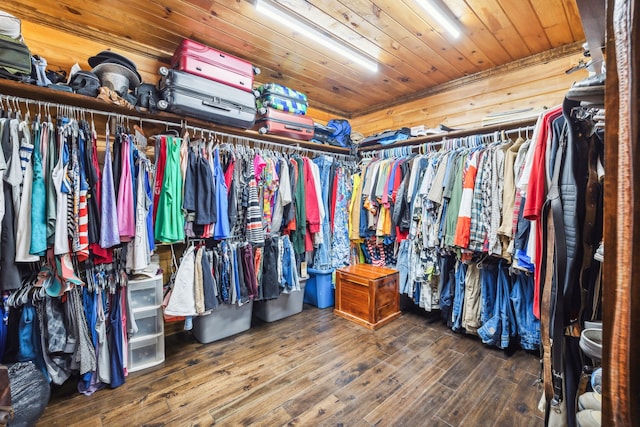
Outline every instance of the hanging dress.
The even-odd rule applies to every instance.
[[[125,383],[123,344],[122,338],[123,334],[122,321],[122,310],[120,294],[123,288],[119,287],[115,294],[110,295],[109,320],[108,340],[110,351],[109,359],[110,363],[111,378],[110,387],[115,388],[120,386]]]
[[[101,186],[101,218],[100,239],[99,243],[102,248],[110,248],[120,243],[116,205],[116,199],[114,185],[114,181],[112,169],[111,146],[108,125],[106,131],[106,144],[103,170]]]
[[[22,136],[20,143],[20,161],[23,173],[22,188],[20,199],[20,205],[17,216],[16,239],[16,249],[15,262],[35,262],[39,260],[38,256],[30,254],[31,238],[31,211],[33,175],[33,170],[32,155],[34,146],[31,142],[29,125],[25,122],[21,122],[19,125],[20,132]]]
[[[175,243],[184,240],[184,217],[182,212],[183,184],[183,179],[180,162],[181,157],[181,139],[168,136],[166,139],[166,149],[167,155],[162,187],[160,193],[155,228],[155,236],[158,241],[169,243]]]
[[[49,133],[47,124],[42,125],[39,122],[35,124],[35,133],[33,157],[33,176],[31,200],[31,239],[29,252],[34,255],[43,256],[47,248],[47,223],[46,208],[47,198],[46,194],[42,152],[48,146],[48,137]]]
[[[121,242],[129,242],[135,235],[135,216],[134,197],[132,179],[132,173],[133,167],[131,163],[131,143],[128,135],[122,134],[121,155],[122,158],[121,163],[122,167],[117,196],[117,202],[118,228]]]
[[[59,144],[58,153],[58,161],[52,173],[52,177],[57,197],[57,216],[55,230],[54,253],[58,255],[69,253],[69,242],[67,230],[67,218],[68,214],[67,207],[67,199],[68,193],[63,191],[63,187],[66,173],[66,166],[64,159],[65,144],[64,143],[67,125],[62,124],[58,130],[58,140]]]

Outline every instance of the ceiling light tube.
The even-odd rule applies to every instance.
[[[263,0],[256,0],[256,11],[267,17],[308,38],[313,41],[326,47],[356,64],[372,72],[377,72],[378,68],[377,62],[349,47],[343,44],[326,34],[307,24],[290,14],[270,3]]]
[[[431,17],[441,25],[443,29],[449,33],[453,38],[457,38],[461,35],[461,31],[457,23],[448,16],[449,14],[446,13],[439,4],[437,4],[432,0],[416,0],[416,3],[422,7]]]

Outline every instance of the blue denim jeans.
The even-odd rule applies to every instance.
[[[515,321],[510,300],[510,279],[508,273],[508,267],[501,261],[498,267],[496,300],[494,306],[493,316],[478,330],[478,334],[485,344],[495,345],[503,349],[509,347],[510,336],[515,335]]]
[[[451,312],[453,301],[453,293],[455,289],[456,278],[455,261],[455,256],[451,255],[443,255],[440,259],[440,299],[440,306],[442,317],[450,328],[452,324]]]
[[[452,323],[453,323],[452,328],[454,331],[458,331],[462,329],[462,319],[464,300],[465,288],[465,281],[467,266],[466,264],[459,262],[456,268],[455,277],[455,289],[453,302]]]
[[[322,202],[324,206],[325,214],[321,227],[323,238],[323,242],[316,248],[313,263],[313,267],[317,269],[327,269],[331,264],[329,252],[331,245],[330,214],[329,213],[329,195],[330,191],[329,187],[331,166],[333,162],[333,158],[323,155],[312,160],[319,168],[319,173],[322,190]]]
[[[283,284],[285,289],[290,290],[299,290],[299,280],[295,258],[289,236],[285,235],[282,238],[283,245],[282,264],[282,269],[284,282]]]
[[[400,294],[408,294],[410,289],[409,282],[409,254],[410,240],[406,239],[401,242],[400,243],[398,251],[397,262],[397,268],[399,272],[399,282],[398,286]]]
[[[516,325],[521,347],[527,350],[534,350],[538,349],[540,342],[540,322],[533,314],[533,304],[534,282],[533,275],[520,274],[516,274],[513,283],[510,298],[514,311]]]
[[[493,315],[496,302],[497,282],[497,275],[498,273],[496,265],[485,265],[480,269],[482,302],[481,315],[481,320],[482,324],[486,323]]]

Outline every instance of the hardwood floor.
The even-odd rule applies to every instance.
[[[541,393],[535,384],[539,367],[538,358],[519,350],[511,355],[484,345],[476,338],[454,334],[438,321],[422,313],[406,312],[398,319],[376,331],[371,331],[333,314],[332,309],[319,309],[306,305],[302,313],[273,323],[257,323],[248,331],[217,342],[202,345],[184,331],[168,332],[166,339],[166,362],[160,366],[131,374],[121,388],[101,390],[89,397],[76,393],[74,383],[53,391],[50,403],[38,424],[42,426],[249,426],[320,426],[540,426],[544,424],[536,405]]]

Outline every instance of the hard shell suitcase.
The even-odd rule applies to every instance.
[[[287,112],[304,115],[307,111],[308,105],[308,101],[305,94],[282,85],[275,83],[268,83],[257,88],[257,107],[261,115],[266,113],[266,109],[271,108]]]
[[[312,140],[314,133],[314,123],[312,119],[305,116],[288,113],[271,108],[267,108],[266,114],[260,116],[256,122],[255,128],[262,134],[269,134],[283,136],[295,139],[304,140]]]
[[[175,51],[171,63],[172,68],[232,86],[249,92],[253,91],[253,86],[254,74],[259,74],[259,69],[255,67],[249,62],[189,39],[184,39]]]
[[[160,94],[161,99],[158,103],[158,108],[164,110],[213,122],[245,129],[252,128],[255,122],[256,111],[255,106],[255,97],[253,93],[231,87],[227,85],[181,71],[165,69],[166,73],[159,82]]]

